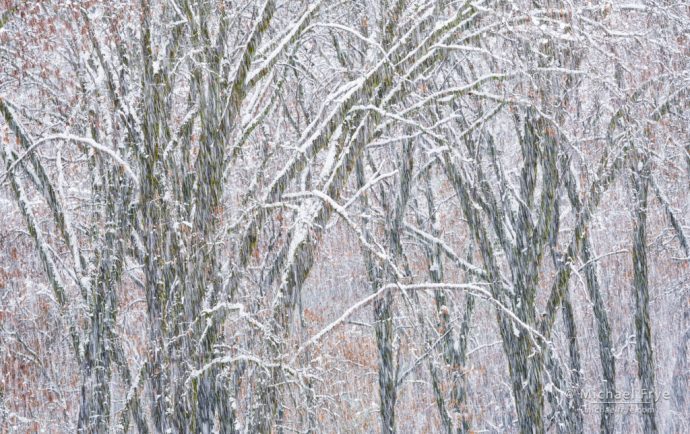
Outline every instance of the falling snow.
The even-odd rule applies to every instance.
[[[0,432],[161,433],[403,433],[690,432],[690,103],[690,11],[684,2],[371,0],[339,1],[44,0],[0,0]]]

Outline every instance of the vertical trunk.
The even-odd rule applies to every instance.
[[[520,433],[544,433],[543,410],[544,402],[542,382],[542,359],[530,336],[522,330],[516,329],[510,317],[500,310],[497,313],[499,329],[507,359],[517,413]],[[492,282],[491,291],[494,298],[502,302],[507,301],[506,292],[501,279],[501,274],[494,253],[493,246],[483,225],[478,211],[472,204],[477,202],[471,196],[469,187],[462,172],[447,156],[444,163],[447,176],[458,195],[469,228],[479,247],[483,262],[487,272],[487,281]],[[524,287],[516,292],[526,294],[526,298],[519,298],[521,308],[516,310],[521,319],[529,324],[534,324],[534,304],[529,301],[531,290],[526,290],[525,284],[530,280],[521,276],[519,284]]]
[[[475,301],[473,296],[468,295],[466,306],[465,315],[459,332],[458,343],[458,348],[454,351],[452,376],[453,376],[451,396],[451,400],[455,414],[457,418],[457,434],[465,434],[470,432],[470,417],[467,410],[466,375],[467,341],[469,333],[470,323]],[[455,344],[452,348],[455,350]]]
[[[453,330],[449,330],[452,325],[450,320],[451,316],[447,304],[448,300],[444,291],[438,290],[434,295],[437,313],[439,320],[438,328],[445,336],[442,343],[443,358],[447,366],[451,367],[450,371],[451,383],[450,401],[453,411],[457,433],[462,434],[469,432],[470,428],[470,421],[466,407],[465,373],[467,341],[474,304],[474,297],[468,295],[465,313],[457,338]],[[453,422],[449,416],[445,404],[445,400],[438,385],[438,375],[436,367],[430,362],[430,372],[432,376],[432,383],[441,420],[444,426],[444,430],[450,433],[453,432]],[[427,259],[430,265],[429,272],[430,281],[434,283],[441,283],[444,277],[441,249],[437,244],[425,248]],[[437,227],[436,211],[434,203],[433,193],[428,176],[424,176],[426,183],[425,195],[428,213],[429,231],[436,239],[441,235]],[[468,263],[472,262],[471,247],[466,258]],[[417,219],[418,225],[423,226],[423,219],[419,214]],[[468,272],[467,279],[471,279]]]
[[[90,312],[91,316],[91,323],[89,327],[89,338],[81,368],[82,372],[81,402],[77,424],[77,430],[81,433],[108,433],[110,418],[110,367],[109,352],[105,338],[106,327],[114,326],[107,324],[106,297],[107,283],[104,279],[92,287]],[[108,272],[102,262],[100,268],[101,277],[107,276]]]
[[[378,376],[380,407],[381,433],[393,433],[395,429],[394,424],[395,416],[396,384],[392,345],[393,333],[393,323],[391,313],[392,296],[387,292],[385,298],[376,300],[374,304],[374,329],[379,356],[378,365]],[[382,269],[375,261],[370,252],[365,250],[364,254],[368,277],[372,285],[372,291],[377,292],[382,284]],[[362,158],[359,158],[355,166],[357,182],[361,189],[366,183]],[[369,243],[372,239],[368,226],[368,217],[363,217],[362,226],[366,238]],[[365,193],[362,198],[363,206],[368,207],[368,200]]]
[[[374,330],[379,357],[378,362],[379,408],[381,427],[381,432],[385,434],[395,433],[395,405],[397,397],[397,378],[393,351],[394,329],[392,310],[393,297],[389,291],[383,297],[375,300],[373,308],[374,320]],[[372,285],[372,291],[377,292],[384,283],[386,269],[377,263],[370,252],[364,249],[365,262],[369,279]],[[363,164],[361,157],[355,164],[357,181],[360,187],[366,184]],[[364,217],[362,224],[367,242],[372,240],[368,225],[368,218]],[[389,248],[395,252],[397,244],[392,239]],[[362,200],[363,206],[368,207],[368,198],[364,194]],[[382,190],[382,203],[386,201],[385,195]],[[387,215],[391,214],[390,210],[384,205]],[[389,227],[387,233],[391,232]]]
[[[513,333],[512,324],[506,324],[502,327],[503,333],[504,347],[508,356],[510,373],[517,412],[520,434],[539,434],[544,433],[543,412],[544,402],[541,378],[542,378],[542,366],[541,357],[537,355],[530,339],[523,330],[518,337],[509,337],[506,333]],[[506,323],[510,320],[504,319],[502,322]]]
[[[571,392],[567,397],[567,425],[570,431],[579,433],[583,432],[583,404],[581,392],[581,364],[579,351],[577,341],[577,333],[573,310],[568,293],[563,302],[563,316],[569,352],[570,372],[570,388]]]
[[[569,413],[568,404],[569,396],[565,396],[560,392],[568,390],[568,386],[565,380],[561,362],[555,358],[553,353],[547,348],[545,351],[545,368],[548,373],[548,380],[553,387],[549,386],[545,392],[545,397],[551,407],[551,414],[546,416],[547,425],[556,425],[556,432],[561,433],[575,432],[572,428],[571,419],[568,417]]]
[[[636,202],[632,255],[634,279],[633,285],[634,289],[636,310],[635,315],[636,347],[636,353],[638,364],[638,373],[642,389],[641,399],[642,403],[642,418],[645,433],[657,433],[656,415],[654,362],[652,348],[651,325],[649,315],[649,295],[648,268],[646,248],[646,228],[649,179],[649,169],[643,169],[632,176]]]
[[[593,310],[597,327],[599,354],[603,375],[603,388],[602,392],[604,397],[614,397],[616,393],[615,376],[615,360],[613,354],[611,339],[611,331],[607,313],[601,293],[597,272],[597,264],[594,257],[588,231],[586,230],[582,233],[581,248],[582,261],[584,262],[585,284],[589,297],[593,305]],[[614,432],[615,418],[615,399],[603,399],[601,405],[600,428],[601,432],[609,434]],[[565,176],[565,184],[570,202],[578,214],[582,213],[583,207],[577,191],[576,181],[571,169],[568,169]]]
[[[516,237],[511,264],[514,292],[512,303],[517,316],[527,324],[536,324],[536,292],[538,284],[538,274],[541,258],[542,240],[538,239],[540,230],[546,232],[555,211],[553,197],[557,183],[557,171],[555,175],[556,143],[546,143],[542,150],[542,121],[534,117],[530,110],[524,121],[524,137],[520,140],[524,162],[521,171],[519,188],[523,203],[519,206],[514,224]],[[510,370],[521,433],[544,433],[543,412],[543,395],[542,384],[543,358],[535,347],[531,337],[523,331],[514,332],[505,328],[502,334],[509,359]],[[531,210],[535,205],[535,194],[539,173],[540,161],[544,170],[542,175],[543,181],[542,202],[539,211],[539,223],[546,222],[541,228],[532,221]]]
[[[615,372],[615,361],[611,341],[611,331],[605,306],[601,294],[596,271],[596,263],[593,259],[590,242],[587,234],[583,237],[582,258],[585,263],[585,281],[588,293],[593,305],[594,314],[597,325],[597,329],[600,359],[603,373],[603,393],[605,397],[612,397],[616,395]],[[615,420],[615,403],[613,399],[604,399],[601,408],[600,428],[602,433],[610,434],[614,432]]]
[[[396,432],[395,421],[395,407],[397,399],[397,369],[393,352],[394,333],[393,312],[393,296],[389,290],[384,297],[376,300],[374,304],[375,330],[380,357],[379,364],[379,382],[381,403],[382,433],[386,434]],[[384,206],[388,219],[387,236],[389,240],[389,254],[395,264],[402,261],[402,246],[401,239],[403,219],[410,194],[412,175],[414,148],[412,140],[404,140],[398,164],[399,170],[398,189],[395,199],[394,207],[390,210],[385,204]],[[389,279],[396,279],[395,273],[386,264],[385,269]],[[385,196],[382,202],[386,202]]]
[[[111,397],[110,390],[112,363],[119,365],[128,388],[131,382],[125,360],[118,360],[117,351],[122,349],[117,344],[116,324],[117,300],[117,290],[121,281],[125,251],[123,240],[130,235],[131,188],[126,181],[122,180],[118,173],[107,166],[103,167],[97,163],[96,177],[104,181],[102,186],[95,187],[95,207],[99,212],[99,219],[106,224],[98,238],[102,241],[96,250],[95,261],[95,275],[87,293],[89,305],[89,338],[82,364],[82,400],[78,423],[78,429],[83,432],[108,432],[111,414]],[[136,409],[131,407],[136,421],[140,422]],[[98,135],[94,133],[94,140],[99,141]],[[94,180],[94,185],[101,184]]]
[[[577,340],[577,331],[572,304],[570,300],[570,295],[567,290],[562,300],[563,319],[569,356],[569,384],[564,377],[562,370],[547,348],[546,353],[546,367],[549,371],[553,383],[560,390],[567,390],[565,396],[553,390],[547,391],[547,396],[556,414],[559,432],[583,432],[583,403],[581,379],[581,368],[580,355]],[[554,268],[557,269],[563,265],[560,256],[557,252],[560,214],[557,201],[555,216],[552,223],[552,228],[549,241]],[[564,161],[561,167],[567,167],[568,163]]]
[[[379,356],[379,367],[378,378],[380,403],[381,429],[383,434],[391,434],[396,432],[395,423],[395,406],[397,398],[396,381],[396,371],[393,350],[394,329],[392,311],[392,295],[389,290],[382,299],[377,299],[374,305],[374,316],[375,322],[374,326]]]
[[[159,432],[165,432],[170,428],[166,403],[170,389],[166,378],[164,326],[164,308],[167,300],[166,285],[164,273],[164,233],[160,171],[160,144],[163,127],[160,120],[165,113],[165,108],[158,87],[158,77],[154,76],[151,40],[151,6],[149,0],[141,0],[141,14],[143,73],[142,79],[143,107],[142,131],[143,141],[143,150],[140,154],[141,171],[140,182],[141,231],[144,245],[143,260],[147,309],[149,348],[147,359],[148,392],[150,396],[151,413],[155,430]]]
[[[453,434],[453,423],[446,407],[444,392],[441,387],[440,373],[436,364],[432,359],[428,362],[431,379],[432,387],[441,422],[443,428],[442,431],[448,434]]]

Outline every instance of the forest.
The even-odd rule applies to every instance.
[[[627,433],[690,433],[690,2],[673,0],[0,0],[0,433]]]

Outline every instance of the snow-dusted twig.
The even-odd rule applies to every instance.
[[[128,163],[113,150],[105,146],[98,143],[92,139],[69,134],[56,134],[52,135],[46,136],[36,141],[19,157],[9,166],[5,174],[5,177],[11,171],[40,146],[51,141],[58,140],[72,141],[81,143],[109,156],[121,166],[133,182],[138,186],[138,178]]]

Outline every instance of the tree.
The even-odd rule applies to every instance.
[[[84,432],[137,432],[436,431],[465,433],[475,429],[545,432],[617,431],[626,421],[615,417],[618,403],[615,393],[631,381],[641,394],[672,384],[674,405],[646,400],[638,424],[647,432],[688,426],[663,422],[670,410],[681,414],[687,323],[663,339],[654,330],[688,309],[676,300],[687,296],[687,179],[689,167],[687,9],[683,4],[570,4],[566,2],[278,1],[245,2],[172,0],[3,2],[0,20],[0,97],[4,223],[0,269],[3,359],[2,421],[17,430],[54,429]],[[433,416],[414,416],[423,405],[437,409]],[[28,401],[18,398],[26,384],[36,391]],[[13,267],[20,254],[26,256],[26,267]],[[637,364],[637,378],[627,371],[628,362]],[[630,328],[635,352],[624,342]]]

